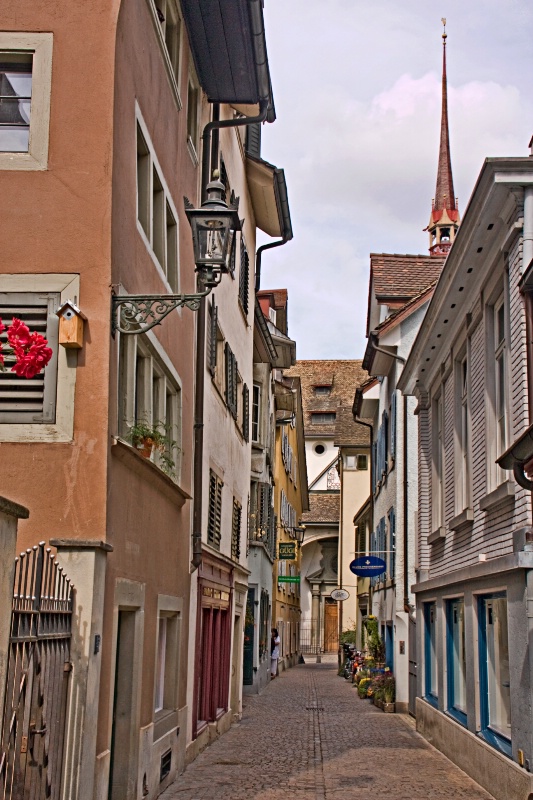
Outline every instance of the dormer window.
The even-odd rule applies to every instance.
[[[311,424],[335,424],[336,418],[336,412],[312,412],[311,415]]]
[[[314,391],[315,395],[323,396],[327,396],[331,394],[331,385],[318,385],[314,386]]]

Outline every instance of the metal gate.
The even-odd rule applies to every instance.
[[[409,673],[408,682],[409,702],[408,706],[409,714],[415,717],[416,715],[417,676],[417,654],[416,631],[416,621],[411,617],[409,617],[409,637],[408,641],[409,659]]]
[[[68,682],[70,670],[70,643],[74,588],[43,541],[16,558],[10,636],[1,739],[0,762],[0,791],[2,799],[23,800],[59,800],[60,796]]]

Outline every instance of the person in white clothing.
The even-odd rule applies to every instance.
[[[271,628],[271,679],[275,678],[277,674],[278,666],[278,662],[280,654],[280,639],[278,631],[276,628]]]

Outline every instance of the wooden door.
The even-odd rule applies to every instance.
[[[325,602],[324,633],[324,652],[336,652],[338,648],[338,606],[336,601],[333,601],[328,598]]]

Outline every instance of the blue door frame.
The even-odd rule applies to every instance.
[[[480,734],[486,741],[509,757],[512,757],[512,747],[511,740],[490,728],[488,673],[487,623],[486,603],[499,598],[506,598],[506,592],[498,593],[479,597],[478,602],[479,626],[479,667],[480,715],[481,729]]]

